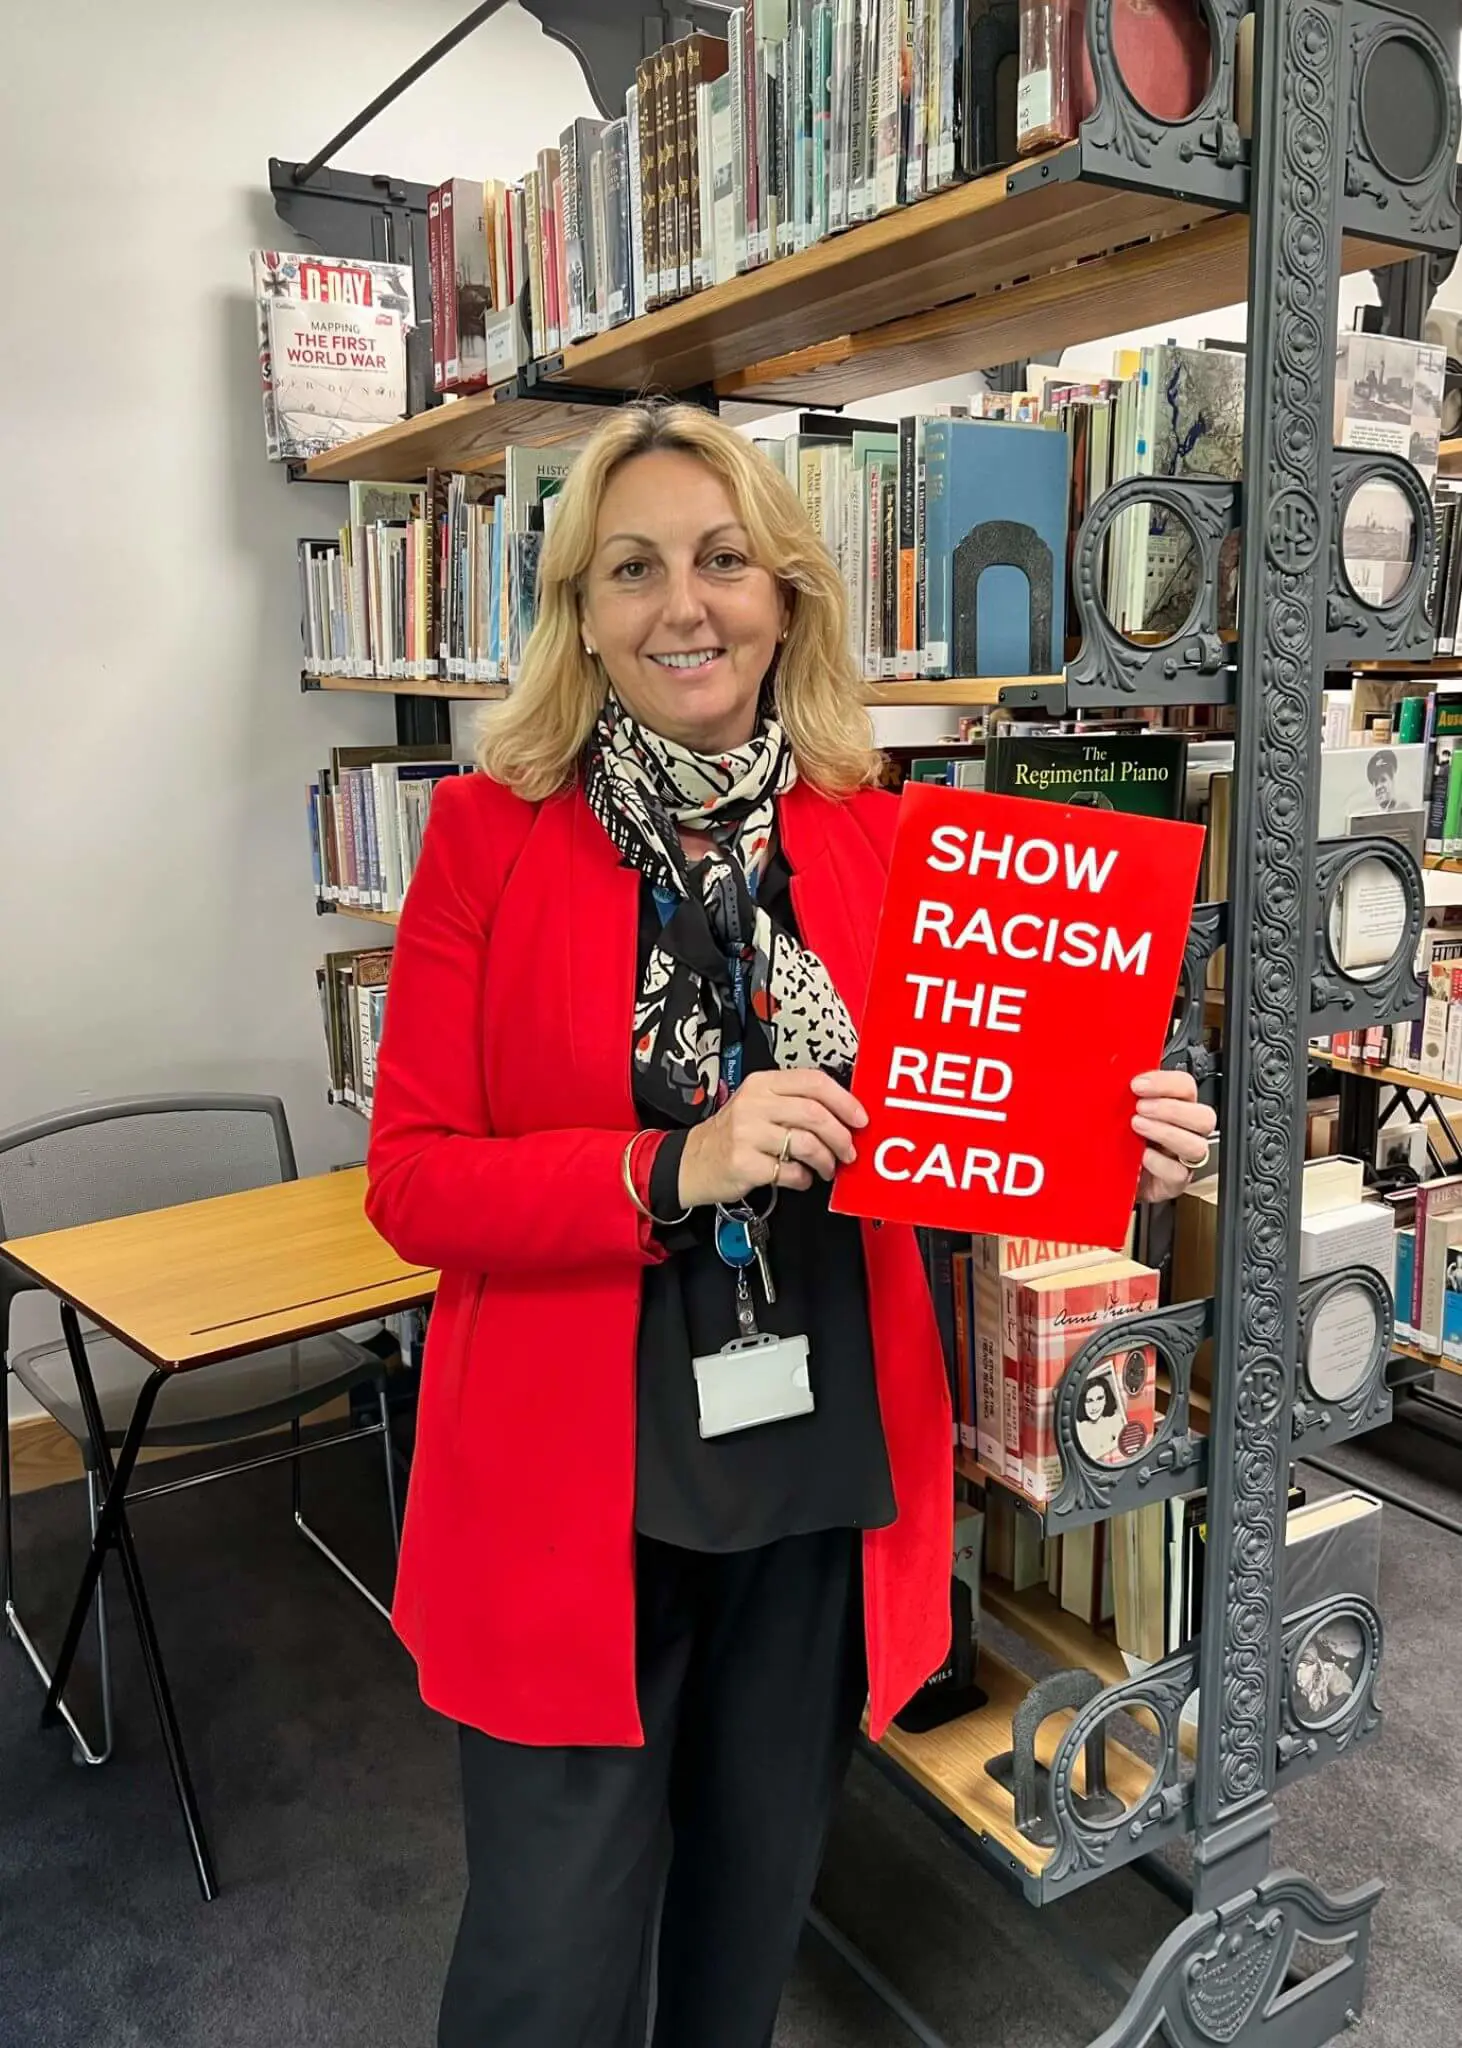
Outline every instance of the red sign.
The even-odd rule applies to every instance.
[[[1160,1064],[1181,967],[1204,835],[1202,827],[1109,811],[911,783],[904,789],[852,1087],[871,1120],[857,1135],[858,1160],[838,1171],[831,1207],[844,1213],[981,1233],[1019,1234],[1095,1244],[1121,1244],[1135,1195],[1145,1141],[1132,1129],[1131,1078]]]

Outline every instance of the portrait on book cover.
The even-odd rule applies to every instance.
[[[1121,1360],[1106,1357],[1088,1374],[1079,1394],[1074,1432],[1083,1455],[1091,1462],[1111,1465],[1124,1462],[1144,1451],[1152,1434],[1147,1422],[1133,1411],[1147,1391],[1151,1367],[1148,1353],[1134,1349]]]

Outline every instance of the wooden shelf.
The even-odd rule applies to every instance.
[[[1006,687],[1046,686],[1062,682],[1062,676],[1019,676],[868,682],[863,685],[864,700],[871,706],[993,706],[999,703],[999,692]]]
[[[1397,660],[1352,663],[1348,665],[1354,673],[1401,679],[1412,677],[1462,677],[1462,656],[1437,655],[1430,658],[1411,661]]]
[[[494,469],[511,441],[545,445],[578,438],[594,428],[596,411],[550,397],[554,380],[614,393],[713,386],[727,400],[838,404],[1234,303],[1247,292],[1247,220],[1163,196],[1080,181],[1078,145],[942,192],[605,332],[546,361],[544,397],[500,399],[490,393],[449,403],[309,460],[312,480],[416,480],[431,466],[481,472]],[[1352,272],[1396,261],[1402,252],[1387,244],[1346,240],[1342,264]]]
[[[1092,1629],[1077,1617],[1067,1612],[1042,1584],[1017,1592],[1000,1580],[984,1579],[980,1595],[983,1610],[1006,1628],[1042,1650],[1064,1667],[1090,1669],[1106,1684],[1123,1683],[1128,1676],[1127,1664],[1113,1636]]]
[[[321,903],[317,898],[317,907],[325,914],[334,914],[373,922],[394,927],[399,923],[399,912],[342,903]]]
[[[1428,870],[1452,874],[1462,874],[1462,858],[1443,855],[1426,855],[1423,859],[1423,867]]]
[[[300,685],[305,691],[344,692],[483,702],[502,701],[509,693],[509,685],[500,682],[474,683],[433,679],[416,680],[329,676],[304,674]]]
[[[1393,1340],[1392,1348],[1393,1352],[1436,1370],[1444,1371],[1456,1376],[1462,1376],[1462,1362],[1441,1355],[1428,1352],[1412,1344],[1399,1340]]]
[[[1462,1101],[1462,1086],[1388,1066],[1337,1058],[1327,1051],[1311,1047],[1308,1055],[1311,1060],[1329,1066],[1336,1071],[1383,1083],[1427,1093],[1437,1097]]]
[[[502,468],[506,444],[517,443],[545,446],[586,436],[596,423],[597,409],[561,400],[500,399],[490,392],[451,401],[309,459],[305,467],[310,481],[417,481],[431,467],[488,474]]]
[[[981,1649],[977,1680],[989,1696],[986,1706],[926,1734],[914,1735],[891,1726],[881,1747],[906,1772],[980,1838],[999,1847],[1007,1865],[1038,1879],[1052,1853],[1031,1843],[1015,1827],[1012,1797],[987,1772],[984,1765],[1010,1748],[1013,1717],[1033,1681],[985,1647]],[[1152,1767],[1108,1737],[1107,1778],[1112,1792],[1128,1803],[1140,1801],[1152,1782]],[[1036,1738],[1037,1758],[1048,1765],[1072,1716],[1064,1713],[1047,1718]]]
[[[1453,476],[1462,475],[1462,437],[1443,440],[1440,445],[1439,474],[1443,476]]]

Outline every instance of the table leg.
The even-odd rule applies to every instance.
[[[63,1302],[61,1320],[77,1383],[95,1466],[106,1489],[95,1533],[42,1713],[43,1727],[59,1719],[59,1701],[68,1679],[108,1549],[116,1547],[134,1617],[175,1790],[183,1816],[199,1882],[205,1901],[217,1897],[217,1882],[126,1511],[126,1494],[157,1396],[167,1375],[155,1371],[141,1390],[115,1464],[108,1444],[103,1416],[75,1309]]]

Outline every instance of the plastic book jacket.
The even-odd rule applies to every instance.
[[[278,450],[281,459],[303,459],[400,419],[405,412],[405,334],[400,316],[386,309],[308,302],[275,301],[268,306],[267,317]]]
[[[1190,349],[1164,345],[1151,351],[1149,406],[1152,433],[1147,472],[1160,477],[1207,476],[1233,480],[1242,475],[1245,360],[1243,353],[1219,349]],[[1136,616],[1129,621],[1130,630],[1169,635],[1181,631],[1192,608],[1196,587],[1196,557],[1192,535],[1185,523],[1154,506],[1142,555],[1144,567]],[[1221,563],[1219,604],[1220,626],[1234,623],[1236,553]]]
[[[275,401],[269,311],[277,303],[309,303],[385,311],[397,315],[405,331],[416,324],[412,272],[408,264],[328,257],[315,254],[259,249],[251,252],[253,288],[256,305],[267,452],[271,460],[289,459],[281,447]],[[401,401],[396,417],[405,411],[404,354]]]

